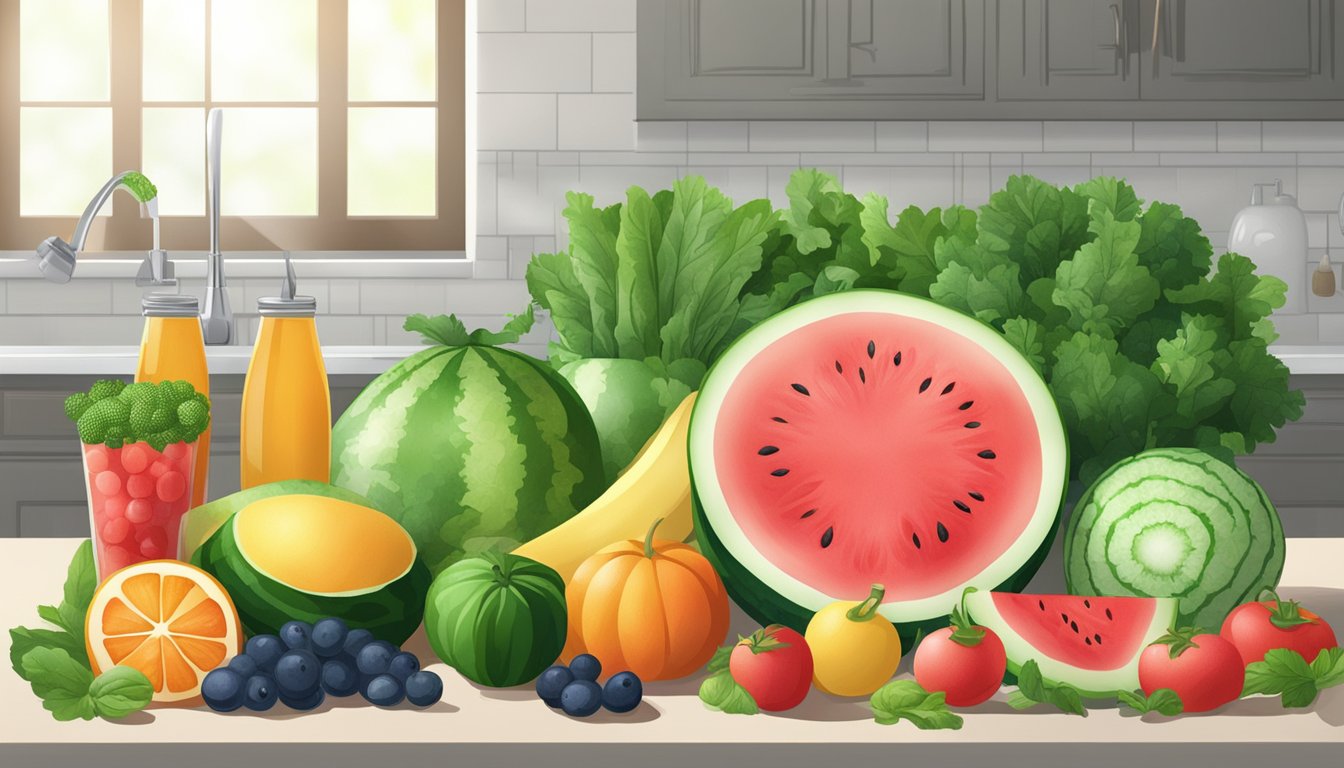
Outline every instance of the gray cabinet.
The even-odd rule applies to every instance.
[[[1140,71],[1137,38],[1139,15],[1138,0],[998,0],[997,44],[998,98],[1004,100],[1133,100],[1139,98]]]
[[[1142,25],[1149,48],[1142,66],[1142,98],[1146,100],[1208,101],[1233,99],[1269,101],[1344,98],[1344,73],[1339,71],[1344,62],[1344,14],[1329,0],[1167,0],[1144,3]],[[1150,48],[1155,38],[1156,50]]]

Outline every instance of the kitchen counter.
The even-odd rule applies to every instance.
[[[1132,766],[1144,761],[1173,765],[1337,765],[1344,752],[1344,686],[1325,691],[1310,710],[1287,713],[1276,700],[1257,698],[1236,702],[1214,714],[1174,718],[1123,716],[1115,709],[1094,710],[1084,719],[1039,709],[1017,712],[1008,707],[1004,693],[966,713],[961,731],[920,731],[906,723],[882,727],[873,722],[864,700],[841,700],[813,691],[801,707],[782,715],[731,716],[707,710],[696,697],[700,677],[648,686],[644,704],[628,715],[601,714],[585,720],[570,719],[542,705],[529,687],[495,690],[478,688],[437,662],[429,666],[445,678],[444,700],[428,709],[377,710],[358,697],[328,700],[314,712],[296,713],[279,706],[264,716],[241,712],[223,716],[204,709],[154,708],[119,721],[55,722],[16,674],[0,671],[0,757],[7,768],[89,762],[108,765],[295,765],[350,766],[414,764],[544,766],[762,765],[969,764]],[[78,541],[73,539],[0,540],[0,627],[36,623],[35,605],[59,599],[66,565]],[[1302,601],[1344,629],[1344,539],[1290,539],[1280,594]],[[423,659],[433,658],[421,632],[406,645]],[[733,630],[745,632],[751,627],[737,614]]]

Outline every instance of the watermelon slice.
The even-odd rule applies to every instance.
[[[857,290],[814,298],[758,324],[724,353],[705,379],[692,417],[689,444],[698,539],[737,603],[761,624],[782,623],[802,631],[815,611],[836,600],[861,600],[876,582],[887,588],[880,612],[909,638],[917,626],[941,626],[965,588],[1021,590],[1034,573],[1053,537],[1066,481],[1067,455],[1064,429],[1049,390],[1029,362],[996,331],[974,319],[924,299],[894,292]]]
[[[973,622],[994,631],[1004,644],[1010,672],[1016,674],[1027,660],[1035,660],[1044,679],[1075,686],[1085,697],[1108,698],[1119,690],[1132,691],[1139,688],[1138,661],[1143,650],[1168,630],[1176,615],[1177,601],[1171,598],[1095,597],[978,592],[967,595],[966,608]]]

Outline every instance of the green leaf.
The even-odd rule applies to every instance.
[[[1336,686],[1344,683],[1344,648],[1335,647],[1321,650],[1311,664],[1312,672],[1315,678],[1315,684],[1318,690]]]
[[[1104,457],[1104,468],[1118,459],[1137,453],[1149,447],[1149,432],[1153,423],[1163,415],[1166,404],[1160,383],[1152,372],[1120,355],[1115,340],[1079,332],[1057,346],[1049,384],[1070,430],[1071,443],[1076,446],[1086,445],[1099,457]]]
[[[534,325],[535,317],[532,305],[530,303],[521,314],[511,315],[503,328],[497,332],[492,332],[485,329],[474,330],[469,337],[470,343],[474,345],[489,346],[517,343]]]
[[[58,627],[64,631],[68,632],[72,631],[66,623],[65,617],[62,613],[56,606],[46,605],[39,605],[36,610],[39,618]]]
[[[1039,323],[1031,319],[1020,317],[1013,317],[1003,323],[1003,333],[1006,340],[1022,353],[1037,371],[1038,373],[1043,371],[1045,361],[1044,354],[1043,331]]]
[[[930,296],[940,303],[976,317],[986,323],[1001,321],[1019,314],[1025,295],[1019,279],[1019,267],[1001,255],[983,249],[980,245],[957,238],[941,240],[936,247],[936,257],[941,270],[937,279],[929,289]]]
[[[68,629],[75,628],[71,631],[83,636],[86,612],[97,586],[98,582],[93,556],[91,540],[84,540],[77,548],[67,569],[67,577],[63,587],[63,600],[59,609]]]
[[[1098,176],[1075,187],[1076,192],[1088,200],[1088,215],[1095,220],[1103,212],[1115,220],[1125,222],[1134,220],[1141,208],[1141,203],[1132,187],[1123,181],[1113,177],[1102,177]]]
[[[88,694],[95,711],[99,716],[106,718],[120,718],[143,709],[151,702],[154,691],[152,684],[142,672],[130,667],[117,665],[100,675],[89,685]]]
[[[1092,222],[1089,228],[1097,237],[1082,247],[1074,258],[1062,262],[1058,268],[1053,301],[1070,312],[1070,327],[1076,330],[1113,336],[1118,329],[1133,325],[1140,316],[1153,308],[1161,293],[1160,285],[1139,262],[1135,251],[1141,227],[1135,222],[1118,220],[1108,211],[1103,211]]]
[[[754,715],[758,713],[759,709],[754,700],[747,691],[734,681],[729,671],[725,668],[707,678],[702,683],[699,690],[699,697],[708,706],[728,714]]]
[[[567,205],[563,213],[569,224],[569,253],[571,270],[577,284],[588,298],[587,305],[590,313],[593,357],[615,357],[618,349],[620,280],[618,251],[619,243],[618,231],[624,232],[627,213],[619,204],[603,209],[596,208],[592,196],[571,191],[566,196]],[[646,225],[654,224],[653,238],[655,246],[661,231],[661,220],[654,213],[652,222],[642,222]],[[627,199],[638,198],[647,203],[649,196],[635,186],[627,192]]]
[[[43,705],[57,720],[92,719],[96,713],[88,694],[93,678],[92,673],[63,650],[39,647],[26,652],[21,659],[22,676],[29,682],[35,694],[43,700]]]
[[[1165,716],[1175,716],[1183,713],[1183,704],[1174,690],[1165,688],[1155,690],[1150,696],[1145,696],[1142,691],[1133,692],[1123,691],[1117,691],[1117,697],[1121,703],[1141,714],[1156,712]]]
[[[1210,418],[1224,407],[1235,392],[1236,386],[1232,380],[1218,375],[1219,369],[1225,370],[1230,357],[1225,344],[1219,339],[1219,322],[1214,318],[1202,315],[1187,316],[1184,326],[1176,332],[1175,338],[1159,340],[1156,344],[1158,354],[1151,368],[1163,383],[1174,387],[1176,395],[1175,412],[1185,425],[1195,426]]]
[[[63,651],[83,666],[88,667],[87,652],[85,646],[82,628],[78,637],[64,630],[34,629],[23,627],[16,627],[9,630],[11,642],[10,649],[10,657],[11,665],[16,673],[23,677],[21,659],[27,652],[36,648],[44,648]]]
[[[800,169],[791,175],[785,191],[790,203],[789,208],[781,213],[784,231],[795,238],[799,252],[804,255],[832,246],[831,230],[811,222],[819,203],[824,201],[827,196],[844,194],[834,176],[815,169]]]
[[[1289,371],[1284,364],[1268,352],[1267,346],[1261,339],[1251,338],[1231,342],[1228,347],[1230,354],[1219,373],[1232,380],[1236,387],[1228,403],[1228,407],[1238,431],[1242,433],[1251,449],[1257,443],[1274,441],[1276,430],[1287,422],[1301,417],[1305,401],[1303,392],[1288,389]]]
[[[537,303],[549,312],[559,340],[553,344],[552,355],[559,357],[599,357],[593,331],[593,318],[589,296],[585,293],[574,274],[569,253],[542,253],[533,255],[526,268],[526,281],[530,294]]]
[[[1087,713],[1078,690],[1066,684],[1045,681],[1041,675],[1038,664],[1033,660],[1027,660],[1018,672],[1018,691],[1017,704],[1012,704],[1016,708],[1026,708],[1018,705],[1028,701],[1050,705],[1067,714],[1073,714],[1086,717]]]
[[[1211,265],[1212,247],[1207,237],[1203,235],[1197,222],[1184,216],[1179,206],[1154,201],[1140,218],[1141,232],[1135,251],[1140,263],[1166,288],[1179,288],[1196,283],[1207,274]]]
[[[1275,649],[1267,652],[1264,659],[1247,665],[1242,696],[1257,694],[1281,695],[1284,708],[1299,708],[1309,706],[1315,699],[1318,692],[1314,670],[1299,653],[1288,649]]]
[[[463,322],[454,315],[427,316],[422,314],[414,314],[407,317],[403,325],[405,331],[421,334],[427,344],[449,346],[465,346],[472,345],[485,346],[514,343],[531,328],[534,321],[533,311],[530,303],[523,313],[512,316],[501,331],[496,332],[480,329],[468,332]]]
[[[880,688],[870,697],[870,705],[877,723],[889,726],[905,719],[921,730],[936,729],[961,729],[964,719],[950,711],[945,701],[945,692],[928,692],[913,680],[893,680]]]
[[[1219,257],[1215,274],[1191,285],[1165,291],[1166,298],[1173,303],[1188,307],[1188,311],[1209,315],[1222,319],[1227,338],[1234,341],[1254,338],[1258,322],[1268,317],[1273,310],[1283,305],[1286,285],[1276,277],[1255,274],[1255,264],[1249,259],[1236,253],[1226,253]]]
[[[894,228],[888,221],[888,199],[875,193],[870,193],[863,198],[863,209],[860,214],[863,230],[862,242],[868,247],[871,263],[883,270],[896,287],[907,293],[927,296],[930,286],[937,277],[938,270],[935,260],[935,249],[937,241],[949,235],[951,231],[945,223],[940,208],[930,209],[927,214],[915,206],[909,206],[900,213]],[[955,221],[958,213],[949,209],[948,215]]]
[[[1011,176],[1003,190],[993,193],[987,205],[981,208],[978,219],[978,243],[987,251],[998,254],[1017,266],[1023,283],[1054,275],[1061,260],[1070,257],[1090,238],[1088,231],[1087,200],[1068,188],[1057,188],[1032,176]]]
[[[715,652],[706,666],[706,670],[712,674],[728,669],[732,652],[735,647],[735,644],[720,646]]]

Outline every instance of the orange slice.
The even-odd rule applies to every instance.
[[[243,635],[236,610],[227,592],[211,575],[186,563],[173,560],[156,560],[136,564],[113,573],[97,588],[86,617],[86,635],[89,658],[95,675],[116,665],[130,666],[144,673],[154,686],[154,702],[186,702],[198,698],[203,676],[242,651]]]

